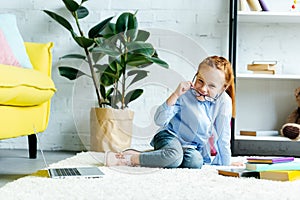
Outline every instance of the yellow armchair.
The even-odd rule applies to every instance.
[[[50,112],[50,106],[51,98],[57,90],[51,78],[52,58],[51,48],[53,47],[53,43],[51,42],[43,44],[44,43],[33,43],[25,42],[26,50],[34,69],[29,69],[5,65],[0,64],[0,140],[3,139],[13,138],[21,136],[28,136],[29,152],[29,158],[36,158],[37,144],[35,133],[43,132],[47,128]]]

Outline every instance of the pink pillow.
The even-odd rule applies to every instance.
[[[1,45],[0,52],[0,64],[10,65],[14,66],[18,66],[21,67],[18,61],[15,57],[12,50],[11,49],[8,43],[2,30],[0,28],[0,47]]]
[[[23,39],[19,31],[17,24],[17,19],[15,15],[13,14],[4,14],[0,13],[0,29],[1,29],[10,48],[15,58],[18,62],[22,68],[24,68],[33,69],[32,65],[28,56],[24,43]],[[6,49],[2,49],[0,53],[6,51]],[[1,46],[0,46],[0,50],[3,47]]]

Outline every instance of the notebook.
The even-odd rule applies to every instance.
[[[34,129],[35,135],[36,135],[38,144],[39,144],[41,153],[47,170],[50,178],[60,179],[71,178],[101,178],[105,175],[104,174],[98,167],[82,167],[62,168],[49,168],[45,157],[43,151],[42,147],[37,134],[36,133]]]

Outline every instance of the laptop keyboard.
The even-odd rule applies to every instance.
[[[81,175],[77,169],[75,168],[63,168],[59,169],[55,169],[55,170],[59,176],[77,176]]]

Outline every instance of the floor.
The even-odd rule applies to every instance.
[[[4,186],[7,183],[28,175],[31,174],[40,169],[45,168],[45,164],[40,151],[38,153],[36,159],[29,159],[28,154],[28,150],[9,150],[1,149],[0,152],[0,187]],[[59,161],[75,155],[78,152],[66,151],[44,151],[44,155],[47,161],[48,165]]]

